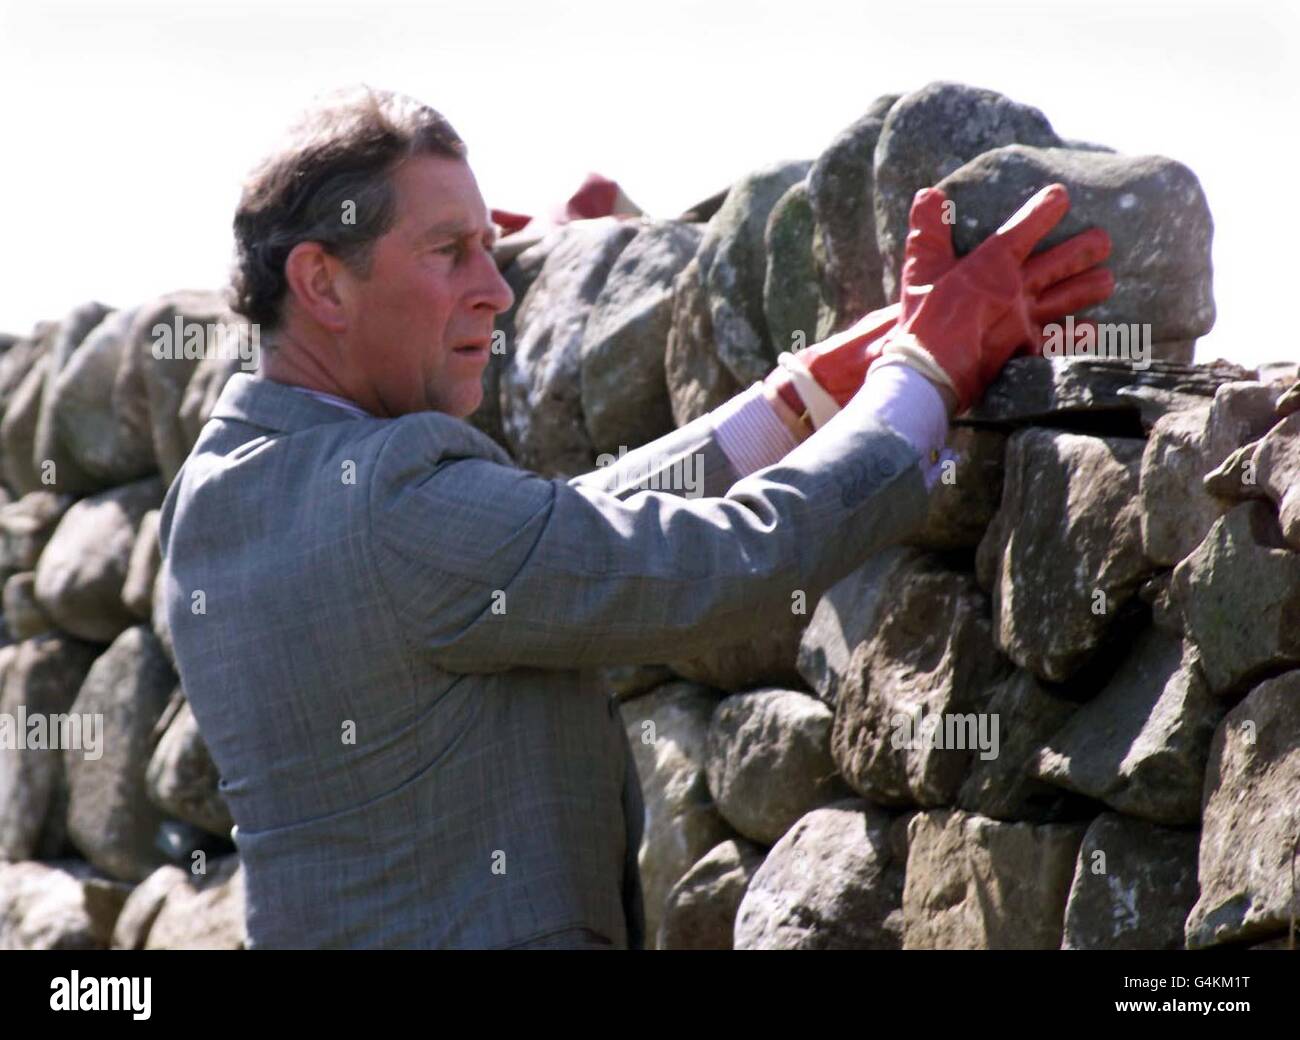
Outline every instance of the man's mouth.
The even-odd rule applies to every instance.
[[[486,355],[489,350],[489,340],[485,337],[484,339],[469,341],[453,347],[454,352],[463,356],[471,356]]]

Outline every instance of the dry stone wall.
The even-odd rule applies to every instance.
[[[504,267],[517,297],[484,378],[485,403],[472,420],[529,469],[566,478],[690,421],[765,374],[780,351],[812,342],[893,299],[912,192],[937,182],[955,202],[957,248],[968,251],[1043,183],[1066,182],[1075,207],[1051,241],[1096,224],[1112,233],[1117,294],[1091,318],[1141,331],[1125,358],[1018,358],[951,433],[955,453],[916,532],[815,597],[791,588],[789,616],[750,618],[704,657],[602,672],[626,724],[647,805],[641,863],[650,944],[660,948],[1189,948],[1283,943],[1299,906],[1292,885],[1300,821],[1300,403],[1294,366],[1256,372],[1223,362],[1192,364],[1194,344],[1213,324],[1210,208],[1192,171],[1167,157],[1129,155],[1060,137],[1041,111],[984,89],[938,82],[911,93],[882,95],[817,158],[773,162],[673,220],[593,220],[562,227]],[[4,580],[0,720],[11,719],[0,755],[0,948],[239,948],[243,943],[243,879],[217,774],[180,686],[158,599],[158,506],[238,361],[219,350],[235,321],[216,292],[179,292],[127,309],[91,302],[22,336],[0,336],[0,580]],[[62,715],[102,719],[101,754],[36,745],[26,720]],[[190,355],[160,362],[154,329],[179,321],[207,329]]]

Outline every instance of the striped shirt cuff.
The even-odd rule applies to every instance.
[[[711,411],[710,416],[719,446],[740,478],[778,462],[798,445],[798,441],[777,415],[762,393],[762,382],[755,382],[752,386]]]

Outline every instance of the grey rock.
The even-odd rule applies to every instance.
[[[1300,549],[1300,412],[1284,418],[1262,438],[1252,457],[1256,479],[1260,488],[1277,507],[1282,535],[1291,548]]]
[[[5,582],[3,598],[3,621],[12,639],[20,641],[45,633],[54,628],[54,622],[35,599],[35,574],[31,570],[11,575]]]
[[[874,207],[885,302],[892,302],[898,299],[903,251],[911,205],[916,191],[936,184],[982,153],[1012,143],[1051,147],[1062,143],[1041,111],[1018,103],[994,91],[940,80],[904,96],[888,110],[874,155]],[[1014,206],[1002,214],[995,227],[1014,212]],[[958,207],[959,221],[964,210]]]
[[[549,253],[538,276],[521,303],[515,318],[516,338],[501,377],[502,426],[513,455],[521,467],[550,476],[573,476],[593,469],[596,454],[586,430],[581,404],[581,351],[585,327],[592,308],[617,257],[638,232],[638,225],[612,218],[569,224],[556,233],[564,236]]]
[[[73,730],[66,720],[82,683],[97,654],[99,648],[62,635],[48,634],[0,649],[0,713],[13,721],[13,731],[0,747],[0,860],[54,859],[66,850],[68,789],[63,764],[62,746],[82,738],[82,731]]]
[[[1300,664],[1300,631],[1294,622],[1300,610],[1300,558],[1287,547],[1269,504],[1257,501],[1240,504],[1216,521],[1198,548],[1174,569],[1169,593],[1182,618],[1185,633],[1198,647],[1205,676],[1216,695],[1236,696],[1262,677]]]
[[[734,949],[899,949],[902,936],[901,906],[907,849],[906,840],[907,815],[895,816],[866,802],[851,799],[815,810],[798,821],[771,850],[750,881],[736,914]]]
[[[645,812],[643,837],[638,857],[642,886],[646,938],[657,936],[668,892],[695,862],[718,843],[736,836],[718,812],[707,783],[706,770],[708,726],[719,697],[715,692],[691,683],[675,682],[659,687],[651,693],[619,705],[641,783]]]
[[[128,421],[134,395],[123,395],[121,405],[112,390],[121,366],[130,354],[134,311],[114,311],[96,326],[48,386],[42,406],[46,421],[34,447],[38,466],[49,460],[56,479],[50,488],[72,494],[87,494],[144,477],[158,468],[148,426],[137,428]],[[144,398],[143,387],[136,396]]]
[[[882,281],[882,263],[877,242],[874,201],[874,161],[877,144],[887,114],[901,95],[889,94],[878,97],[861,117],[838,135],[812,165],[808,179],[808,200],[814,216],[817,233],[815,250],[823,295],[828,305],[828,320],[818,331],[818,339],[848,327],[863,315],[886,304]]]
[[[956,458],[941,468],[939,480],[931,490],[927,515],[922,527],[906,540],[907,544],[930,550],[945,551],[973,548],[979,544],[999,507],[1002,493],[1007,435],[1001,432],[956,426],[951,432],[947,445]]]
[[[37,562],[35,592],[39,603],[61,628],[86,640],[108,643],[138,620],[124,605],[121,597],[136,536],[145,514],[160,505],[165,492],[160,479],[152,477],[83,498],[66,511]]]
[[[1198,832],[1171,829],[1108,813],[1098,816],[1086,831],[1081,845],[1066,910],[1062,949],[1151,950],[1184,948],[1184,922],[1197,897],[1197,862]]]
[[[212,356],[203,359],[196,367],[185,388],[177,418],[182,440],[174,447],[182,459],[188,455],[214,408],[222,390],[230,376],[241,370],[240,362],[235,359]]]
[[[917,812],[909,825],[906,882],[903,898],[904,949],[1059,949],[1062,940],[1064,916],[1076,858],[1086,826],[1079,824],[1052,824],[1004,823],[958,811]]]
[[[74,497],[47,490],[27,492],[16,501],[0,507],[0,571],[6,578],[12,574],[34,570],[41,555],[62,518],[74,501]]]
[[[790,187],[773,208],[769,216],[765,233],[767,259],[763,290],[763,307],[770,340],[776,351],[797,351],[817,340],[821,299],[813,247],[815,223],[808,197],[807,180],[802,180]]]
[[[140,522],[129,560],[122,595],[123,606],[139,620],[149,621],[152,614],[152,598],[154,585],[161,565],[161,549],[158,533],[161,510],[153,509],[145,513]]]
[[[892,606],[888,597],[893,588],[894,574],[900,568],[912,565],[921,557],[919,551],[903,548],[890,548],[874,555],[865,563],[833,586],[821,597],[800,641],[797,660],[798,671],[809,685],[830,708],[835,709],[845,684],[849,679],[854,651],[873,636],[880,614]]]
[[[1224,718],[1215,736],[1206,775],[1205,798],[1198,867],[1199,899],[1186,920],[1185,935],[1189,948],[1261,938],[1285,931],[1295,908],[1295,860],[1300,842],[1300,672],[1292,671],[1260,684]]]
[[[244,873],[237,855],[228,855],[210,863],[206,874],[197,877],[188,873],[182,882],[169,888],[149,929],[144,950],[226,950],[243,949],[248,941],[245,926],[245,886]]]
[[[112,407],[122,427],[150,444],[150,453],[167,484],[172,481],[192,445],[180,416],[188,385],[204,359],[226,357],[237,370],[254,371],[259,360],[261,342],[260,329],[249,325],[231,311],[221,293],[202,290],[181,290],[158,297],[138,309],[127,338],[127,347],[112,384]],[[245,351],[237,362],[233,357]]]
[[[46,487],[41,478],[43,471],[34,463],[36,433],[50,356],[47,352],[38,357],[10,395],[0,427],[0,445],[3,451],[4,479],[6,484],[21,496]]]
[[[1199,822],[1202,785],[1211,739],[1225,708],[1211,694],[1198,665],[1195,648],[1156,628],[1145,633],[1100,694],[1086,704],[1046,743],[1036,759],[1034,776],[1103,802],[1120,813],[1165,825],[1194,825]]]
[[[95,950],[108,949],[115,921],[130,890],[130,886],[104,877],[86,863],[75,860],[0,863],[0,950]]]
[[[997,820],[1041,823],[1067,821],[1083,814],[1082,799],[1031,776],[1030,767],[1042,745],[1068,721],[1078,705],[1046,690],[1030,673],[1018,669],[1009,677],[996,685],[988,699],[987,712],[991,720],[996,720],[996,745],[970,756],[970,769],[957,794],[957,806],[965,810]]]
[[[158,742],[149,761],[145,779],[149,796],[155,805],[169,815],[216,835],[227,837],[235,823],[219,790],[219,771],[210,756],[188,702],[181,696],[180,706]]]
[[[1090,358],[1015,357],[1008,362],[980,402],[962,416],[965,423],[1068,425],[1086,422],[1126,436],[1148,432],[1160,417],[1172,411],[1208,404],[1223,383],[1253,378],[1249,370],[1222,360],[1198,366],[1155,360],[1145,370],[1136,370],[1127,362]]]
[[[731,950],[737,913],[747,887],[764,858],[763,849],[740,838],[720,843],[703,856],[674,886],[667,897],[657,939],[657,948],[661,950]]]
[[[1060,682],[1070,678],[1100,652],[1114,634],[1122,633],[1138,589],[1152,569],[1142,553],[1138,483],[1144,442],[1138,439],[1097,437],[1029,427],[1012,435],[1007,446],[1005,481],[1001,506],[977,552],[979,583],[991,590],[997,646],[1017,664],[1047,681]]]
[[[675,428],[664,371],[664,355],[672,318],[672,283],[693,257],[704,234],[701,225],[675,222],[644,223],[636,236],[618,256],[594,304],[586,324],[581,350],[581,399],[587,429],[596,452],[616,455],[651,441]]]
[[[968,770],[973,750],[980,746],[980,716],[984,715],[992,688],[1009,670],[994,648],[986,599],[969,576],[945,570],[934,557],[924,557],[893,571],[882,592],[890,610],[881,613],[873,636],[855,649],[839,691],[831,743],[833,758],[848,785],[874,803],[899,806],[951,805]],[[933,740],[928,735],[929,727],[937,725]]]
[[[508,452],[510,448],[502,425],[501,377],[515,348],[516,332],[516,316],[529,289],[538,276],[549,253],[563,236],[551,234],[521,252],[503,268],[502,275],[514,294],[514,301],[508,310],[497,315],[494,324],[494,344],[482,377],[483,398],[479,408],[474,411],[467,421],[489,436]]]
[[[1145,450],[1140,481],[1142,535],[1145,555],[1156,564],[1173,567],[1195,549],[1216,519],[1226,511],[1227,504],[1207,491],[1202,478],[1221,464],[1235,448],[1264,434],[1274,422],[1273,410],[1278,388],[1257,382],[1228,382],[1219,387],[1211,404],[1167,414],[1154,424]]]
[[[150,755],[152,732],[178,679],[148,626],[138,625],[123,632],[93,664],[72,707],[72,712],[102,716],[103,738],[97,759],[72,748],[64,751],[64,765],[69,785],[68,829],[71,840],[90,862],[110,876],[135,883],[142,880],[166,860],[153,841],[164,816],[148,799],[145,774]]]
[[[783,194],[808,174],[809,162],[781,162],[750,174],[732,187],[723,205],[710,221],[696,255],[674,282],[672,321],[665,357],[665,372],[675,421],[681,426],[725,401],[741,389],[764,377],[775,364],[776,355],[763,312],[763,287],[767,267],[765,235],[768,218]]]
[[[767,688],[729,696],[715,708],[708,731],[706,769],[709,787],[721,816],[741,834],[760,845],[772,845],[800,818],[817,807],[852,796],[836,774],[829,747],[833,713],[816,698],[801,691]]]
[[[122,316],[104,305],[92,302],[79,306],[65,318],[46,356],[44,367],[44,382],[33,440],[32,463],[37,474],[47,473],[57,481],[51,487],[70,493],[84,493],[92,488],[62,442],[58,421],[59,410],[56,406],[60,381],[66,370],[89,340],[92,345],[106,334],[110,341],[118,339]],[[103,335],[92,338],[91,333],[99,330],[102,325],[104,329]]]
[[[937,184],[955,205],[954,246],[959,256],[972,251],[1041,188],[1056,181],[1069,189],[1070,210],[1038,246],[1045,250],[1090,227],[1104,227],[1112,240],[1112,251],[1105,264],[1115,275],[1115,290],[1107,300],[1086,310],[1087,316],[1101,324],[1149,326],[1150,356],[1186,363],[1192,360],[1191,342],[1210,331],[1215,321],[1211,259],[1212,217],[1201,185],[1188,166],[1156,155],[1131,156],[1053,147],[1025,147],[1026,142],[988,150]]]
[[[150,929],[172,888],[186,883],[187,873],[178,866],[168,864],[158,868],[145,879],[131,890],[114,924],[110,945],[112,949],[143,950]]]

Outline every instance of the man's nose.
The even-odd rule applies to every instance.
[[[501,313],[509,309],[514,304],[515,294],[499,270],[490,252],[482,249],[479,253],[480,271],[473,300],[475,307],[483,306],[490,307],[494,313]]]

